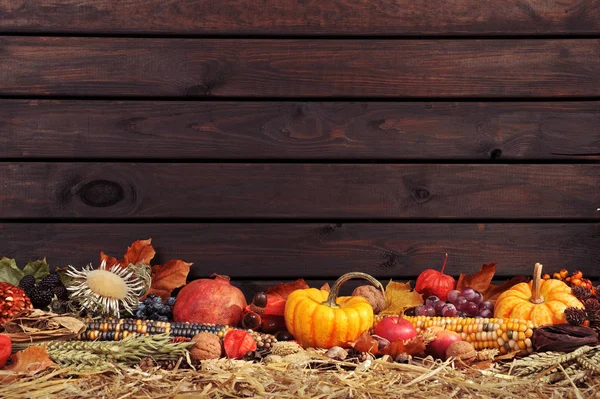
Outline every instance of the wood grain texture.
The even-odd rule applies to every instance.
[[[469,34],[481,35],[548,34],[591,34],[600,32],[600,6],[596,0],[570,0],[552,1],[530,0],[468,0],[446,1],[382,0],[332,0],[328,1],[306,0],[301,1],[287,0],[183,0],[93,0],[2,0],[0,4],[0,32],[52,32],[117,33],[203,34],[306,35],[412,35]]]
[[[121,256],[133,241],[150,237],[157,252],[156,263],[162,263],[171,259],[181,259],[194,263],[190,278],[206,277],[215,272],[252,280],[305,278],[330,279],[350,270],[361,270],[382,278],[412,278],[425,269],[441,266],[444,252],[451,254],[446,272],[455,275],[475,272],[483,263],[498,262],[498,276],[529,274],[534,263],[541,262],[550,270],[563,268],[580,269],[589,277],[599,277],[600,270],[597,266],[600,259],[600,223],[554,224],[462,224],[450,223],[420,224],[416,223],[300,224],[293,223],[207,224],[90,224],[2,223],[0,227],[0,256],[16,257],[19,264],[46,256],[51,265],[62,266],[69,264],[81,266],[90,262],[98,263],[100,250],[112,256]]]
[[[0,37],[1,95],[150,96],[211,98],[216,97],[403,97],[491,97],[495,98],[545,96],[563,97],[600,95],[600,39],[564,40],[261,40],[217,39],[158,39],[67,37]]]
[[[542,165],[378,164],[300,164],[130,163],[52,163],[44,162],[24,163],[0,163],[1,218],[81,217],[142,218],[164,217],[187,218],[412,218],[598,218],[600,164]]]
[[[0,158],[72,158],[235,159],[387,159],[391,160],[446,159],[486,160],[495,157],[502,159],[600,159],[600,102],[527,102],[505,103],[411,102],[269,102],[101,101],[0,100]]]

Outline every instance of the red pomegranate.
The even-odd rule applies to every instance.
[[[213,274],[210,279],[203,279],[195,280],[186,285],[178,294],[175,305],[173,309],[173,315],[174,321],[179,322],[211,323],[236,327],[240,324],[242,317],[242,311],[247,305],[245,297],[242,291],[230,284],[230,278],[227,276]]]

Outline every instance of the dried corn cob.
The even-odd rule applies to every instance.
[[[235,328],[224,325],[207,324],[183,322],[165,322],[148,320],[113,318],[106,318],[102,319],[85,319],[86,329],[77,339],[84,341],[116,341],[121,340],[131,335],[145,335],[168,334],[173,337],[178,337],[191,338],[201,332],[208,332],[216,335],[222,339],[228,331]],[[258,348],[269,347],[277,341],[274,336],[267,334],[259,333],[252,330],[247,330],[256,340]]]
[[[406,316],[405,319],[411,322],[415,327],[418,332],[424,331],[430,327],[438,326],[450,331],[460,334],[462,339],[472,344],[476,350],[489,349],[498,349],[501,354],[519,350],[525,353],[529,353],[533,352],[533,348],[532,341],[533,331],[536,327],[533,322],[519,319],[475,318],[443,317],[413,316]]]

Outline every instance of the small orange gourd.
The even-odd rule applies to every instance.
[[[535,263],[533,280],[528,283],[519,283],[500,295],[495,304],[494,317],[505,319],[510,318],[528,320],[539,326],[566,323],[566,317],[564,312],[567,307],[574,307],[583,309],[584,305],[573,295],[570,287],[560,280],[553,279],[545,280],[541,279],[542,267],[541,263]]]
[[[314,288],[295,290],[287,298],[284,315],[287,329],[303,347],[315,347],[328,349],[334,346],[348,346],[349,342],[356,340],[362,332],[371,328],[374,320],[373,308],[366,299],[361,296],[338,297],[340,287],[348,280],[352,278],[362,278],[369,281],[383,291],[383,287],[379,281],[367,274],[358,272],[353,272],[342,275],[332,286],[330,292]]]

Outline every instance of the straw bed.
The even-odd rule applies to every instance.
[[[342,398],[481,398],[499,397],[520,399],[537,398],[580,398],[599,397],[597,391],[600,386],[600,376],[589,377],[577,386],[569,384],[559,386],[541,383],[537,374],[527,377],[518,377],[507,374],[504,369],[498,374],[492,370],[457,369],[452,362],[431,362],[415,361],[411,364],[390,363],[380,359],[357,364],[348,362],[329,362],[332,367],[325,369],[321,367],[325,361],[320,355],[316,354],[303,365],[281,362],[258,363],[224,359],[203,362],[198,370],[185,369],[165,370],[154,368],[143,372],[139,367],[114,370],[110,372],[91,374],[78,374],[71,368],[50,370],[36,377],[25,378],[7,385],[0,385],[0,397],[8,399],[58,397],[63,399],[93,397],[128,398],[200,398],[204,397],[229,398],[251,397],[270,398],[321,398],[325,399]]]

